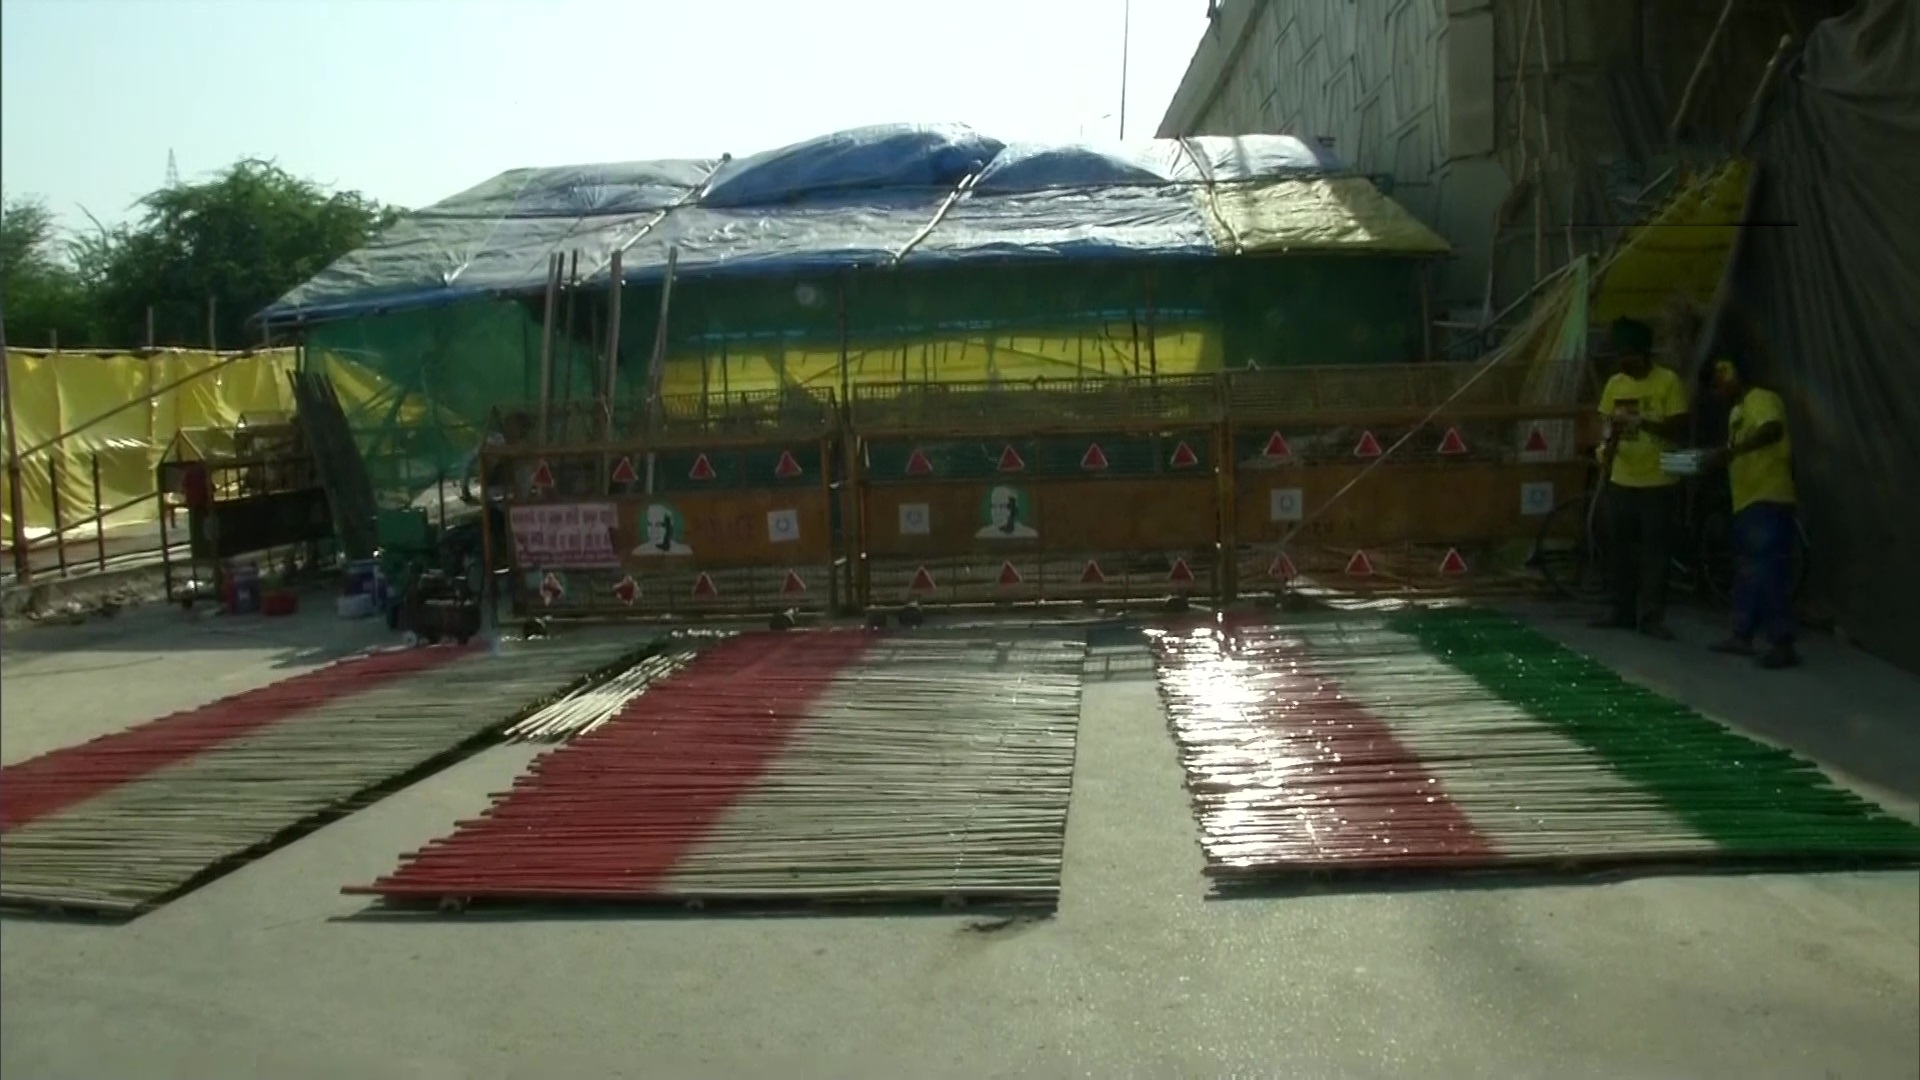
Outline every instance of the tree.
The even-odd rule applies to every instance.
[[[30,199],[10,199],[0,206],[0,295],[3,299],[8,341],[17,346],[48,347],[56,338],[63,344],[83,345],[91,339],[92,313],[87,290],[70,263],[63,256],[56,223],[42,202]]]
[[[269,161],[241,160],[211,181],[169,186],[150,193],[138,203],[143,212],[136,222],[114,228],[99,226],[74,244],[75,268],[91,299],[97,345],[132,345],[144,341],[147,308],[153,307],[157,343],[206,345],[208,299],[215,301],[215,342],[228,349],[259,340],[247,319],[342,255],[365,244],[380,229],[396,220],[400,212],[352,191],[330,192],[312,181],[293,176]]]

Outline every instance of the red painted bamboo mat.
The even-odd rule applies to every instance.
[[[1160,685],[1188,779],[1210,873],[1220,877],[1281,864],[1295,868],[1385,866],[1398,868],[1482,866],[1495,860],[1494,850],[1414,751],[1397,738],[1391,727],[1345,694],[1337,681],[1316,670],[1311,653],[1292,632],[1272,627],[1242,626],[1167,633],[1154,640]]]
[[[0,831],[12,830],[85,801],[300,713],[444,664],[466,653],[464,649],[448,647],[379,652],[352,657],[284,680],[24,761],[0,770]]]
[[[405,858],[399,869],[371,885],[345,890],[394,898],[522,899],[654,899],[661,882],[740,797],[752,788],[829,685],[868,650],[874,636],[853,630],[745,635],[713,646],[672,677],[632,701],[617,717],[594,731],[544,756],[479,818],[461,822],[454,833]]]

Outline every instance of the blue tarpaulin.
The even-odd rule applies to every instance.
[[[604,281],[616,250],[628,281],[658,280],[675,249],[681,274],[774,276],[862,267],[936,265],[972,260],[1174,258],[1256,252],[1245,239],[1256,234],[1271,251],[1349,248],[1424,256],[1445,252],[1445,244],[1319,148],[1287,136],[1200,137],[1106,146],[1007,144],[959,125],[889,125],[841,132],[740,159],[676,160],[514,170],[404,218],[369,245],[339,260],[261,313],[271,323],[324,319],[541,289],[552,253],[577,251],[583,280]],[[1308,208],[1283,219],[1301,223],[1284,235],[1236,228],[1232,217],[1276,199]]]

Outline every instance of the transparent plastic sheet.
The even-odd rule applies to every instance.
[[[1849,16],[1820,23],[1809,37],[1800,69],[1788,77],[1754,146],[1762,166],[1755,220],[1789,226],[1750,228],[1738,265],[1735,314],[1758,332],[1759,379],[1782,392],[1788,404],[1800,501],[1813,552],[1810,581],[1816,597],[1860,643],[1910,669],[1920,670],[1920,580],[1912,561],[1920,546],[1920,499],[1914,498],[1920,467],[1920,203],[1912,190],[1920,169],[1920,14],[1909,0],[1865,0]]]

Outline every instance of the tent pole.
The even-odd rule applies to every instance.
[[[4,413],[7,445],[6,472],[8,485],[11,543],[15,566],[16,584],[31,584],[32,575],[23,515],[22,479],[18,435],[11,389],[10,367],[5,348],[4,313],[4,298],[0,298],[0,412]]]
[[[602,437],[604,441],[611,435],[616,396],[624,279],[622,253],[617,249],[611,253],[609,270],[608,327],[604,373],[600,381],[602,392],[603,426]]]
[[[560,278],[564,268],[564,256],[556,253],[549,256],[542,323],[538,404],[538,442],[543,445],[549,440],[549,430],[554,320]]]

